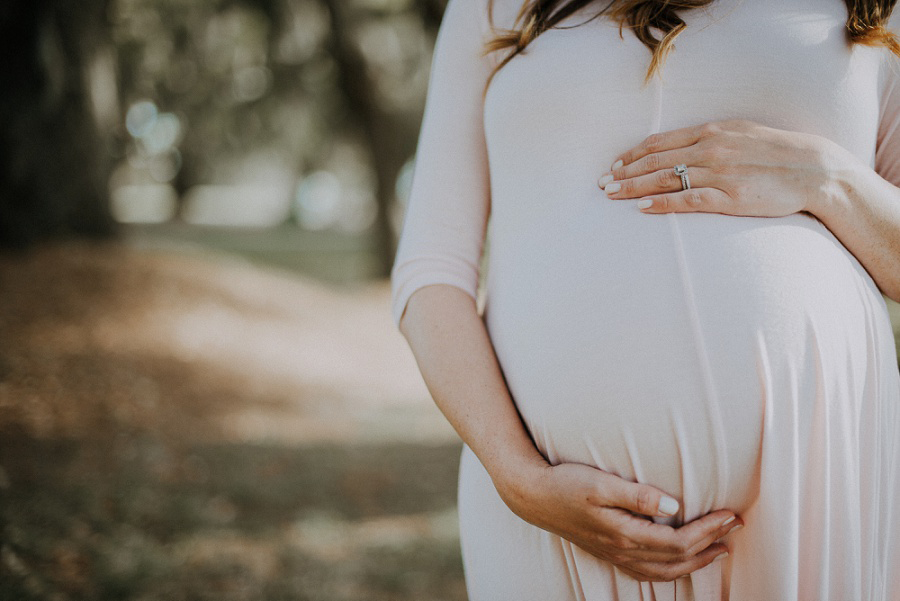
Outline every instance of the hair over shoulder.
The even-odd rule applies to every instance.
[[[716,0],[609,0],[603,3],[593,18],[606,15],[619,22],[620,36],[625,28],[633,30],[638,39],[652,52],[646,78],[648,82],[660,68],[673,48],[674,39],[687,27],[678,12],[708,5]],[[511,29],[493,29],[500,32],[485,44],[484,54],[509,48],[510,52],[496,66],[488,80],[488,86],[495,73],[515,56],[521,52],[540,34],[598,0],[524,0]],[[846,25],[848,40],[855,44],[886,47],[895,55],[900,56],[900,44],[896,35],[886,27],[897,0],[844,0],[848,10]],[[488,13],[492,15],[494,0],[488,0]],[[658,38],[651,32],[651,28],[657,28],[663,35]]]

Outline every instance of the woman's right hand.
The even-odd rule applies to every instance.
[[[695,571],[726,555],[728,549],[717,540],[744,523],[729,510],[717,510],[677,528],[654,522],[643,516],[668,516],[677,512],[677,502],[652,486],[630,482],[607,472],[583,464],[563,463],[553,466],[546,464],[530,468],[527,475],[496,484],[501,497],[515,514],[534,525],[565,538],[596,557],[610,562],[635,579],[643,581],[670,581]]]
[[[423,286],[410,297],[399,327],[407,338],[436,404],[483,464],[508,507],[521,518],[566,539],[599,558],[612,562],[630,575],[641,580],[671,580],[701,568],[727,550],[715,541],[741,523],[739,518],[723,526],[734,513],[720,509],[677,529],[639,517],[666,515],[658,511],[663,493],[650,486],[632,483],[590,466],[568,463],[551,467],[532,442],[511,397],[484,324],[476,309],[474,298],[457,286],[444,284]]]

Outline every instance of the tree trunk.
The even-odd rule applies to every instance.
[[[378,107],[374,99],[375,94],[366,71],[364,60],[350,37],[349,26],[345,5],[341,0],[324,0],[324,4],[329,12],[332,25],[331,53],[339,65],[340,86],[348,103],[351,114],[356,121],[366,140],[377,179],[376,195],[378,208],[374,227],[375,231],[374,252],[379,265],[378,275],[389,276],[396,248],[396,242],[391,223],[390,214],[394,191],[394,182],[405,158],[399,147],[401,141],[397,139],[397,130],[401,127]]]
[[[0,247],[22,247],[45,238],[75,234],[97,236],[109,235],[115,230],[109,207],[108,184],[118,137],[115,130],[119,119],[116,66],[106,24],[107,0],[5,0],[0,7],[0,46],[5,63],[0,78],[0,172]]]

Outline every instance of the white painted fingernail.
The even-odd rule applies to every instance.
[[[732,516],[730,517],[722,523],[722,526],[725,526],[732,522],[736,519],[736,516]]]
[[[619,159],[612,165],[611,170],[615,170],[620,168],[624,165],[623,160]]]
[[[663,496],[660,501],[658,505],[658,511],[663,514],[670,516],[674,515],[678,512],[679,508],[679,504],[677,500],[673,498],[667,496]]]
[[[735,526],[729,531],[729,533],[737,531],[743,528],[743,524],[739,524]]]
[[[605,174],[599,179],[598,183],[601,188],[605,188],[608,184],[612,182],[614,178],[611,174]]]
[[[608,193],[615,193],[621,190],[621,184],[617,182],[613,182],[606,185],[605,190]]]
[[[640,209],[645,209],[651,207],[653,203],[653,200],[649,198],[646,198],[641,200],[637,203],[637,207]]]
[[[728,557],[729,553],[727,552],[725,552],[716,557],[713,561],[714,562],[721,560],[727,557]]]

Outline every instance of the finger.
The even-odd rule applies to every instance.
[[[732,515],[724,520],[717,519],[716,521],[720,524],[717,528],[710,530],[706,527],[699,529],[697,533],[685,531],[683,530],[694,523],[694,521],[678,529],[679,534],[685,534],[690,541],[694,536],[702,537],[686,549],[686,555],[695,555],[702,552],[711,546],[723,537],[743,527],[744,523],[740,517]],[[725,512],[726,515],[731,512]]]
[[[640,199],[637,205],[640,210],[646,213],[699,212],[709,212],[731,214],[729,208],[733,210],[730,196],[724,192],[715,188],[692,188],[687,190],[656,195],[651,195]]]
[[[682,191],[682,181],[680,176],[675,173],[674,169],[662,169],[652,173],[609,183],[604,189],[610,199],[621,199],[638,198],[653,195]],[[713,175],[711,171],[705,168],[694,167],[689,170],[690,184],[698,188],[710,185]]]
[[[603,525],[607,531],[612,524],[613,535],[607,535],[602,543],[603,548],[612,555],[612,561],[620,565],[629,561],[670,562],[686,559],[685,551],[690,546],[688,542],[679,541],[674,528],[664,524],[659,524],[621,508],[602,508],[603,512],[614,512],[615,518],[608,513],[603,520]]]
[[[638,520],[623,525],[622,534],[645,550],[670,554],[673,559],[678,558],[685,559],[702,551],[743,522],[728,510],[717,510],[676,529],[663,524]]]
[[[679,164],[696,165],[702,163],[702,152],[699,146],[691,145],[686,147],[646,154],[633,162],[625,164],[621,167],[612,170],[606,175],[611,176],[613,181],[617,181],[652,173],[664,169],[674,172],[672,168]]]
[[[652,486],[635,483],[610,475],[609,482],[605,483],[604,490],[610,506],[621,508],[641,515],[670,517],[678,512],[680,506],[677,500]]]
[[[714,562],[728,557],[728,550],[726,546],[720,543],[716,543],[700,553],[685,560],[676,562],[632,562],[620,567],[638,580],[651,581],[671,581],[688,575]]]
[[[678,512],[680,506],[677,500],[659,490],[649,485],[634,483],[610,474],[606,474],[599,483],[602,488],[602,496],[608,506],[621,508],[641,515],[670,517]]]
[[[619,155],[614,162],[611,171],[615,171],[622,166],[631,164],[645,156],[670,150],[692,146],[702,138],[711,127],[707,124],[687,127],[664,132],[656,133],[649,136],[636,146]]]
[[[743,526],[743,520],[730,511],[723,509],[707,514],[676,529],[675,533],[681,540],[685,546],[685,554],[690,555],[697,554],[711,545],[716,541],[731,532]]]

